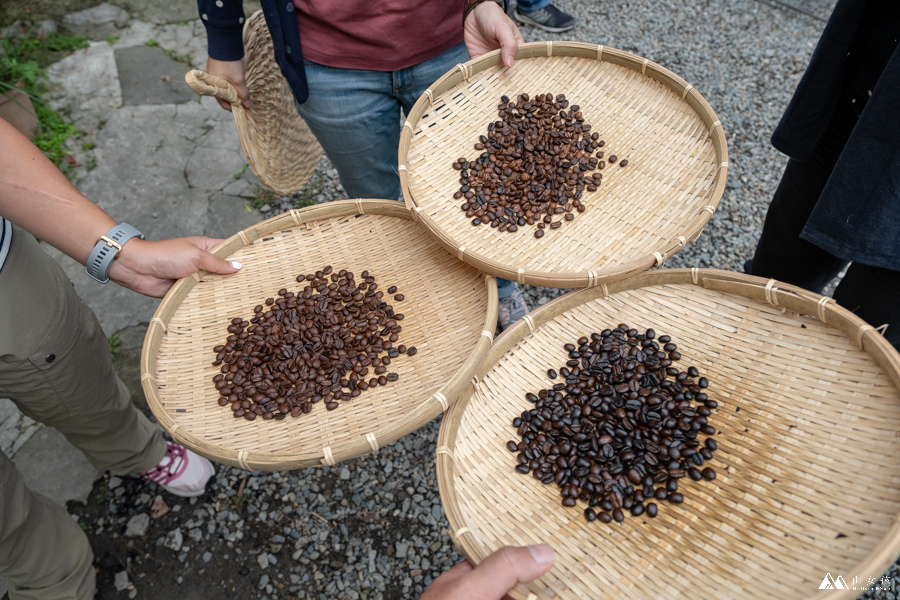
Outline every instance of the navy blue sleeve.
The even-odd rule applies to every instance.
[[[198,11],[207,32],[208,53],[211,58],[228,61],[239,60],[244,56],[242,32],[245,19],[241,0],[197,0]]]

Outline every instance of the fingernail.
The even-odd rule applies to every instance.
[[[549,564],[553,562],[554,558],[554,551],[549,545],[543,544],[538,545],[528,546],[528,549],[536,563],[541,564]]]
[[[242,268],[242,264],[240,262],[236,261],[230,261],[231,266],[236,269],[240,269]]]

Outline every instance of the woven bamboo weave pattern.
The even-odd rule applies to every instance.
[[[462,551],[477,561],[504,544],[550,543],[558,557],[552,571],[535,583],[518,587],[512,597],[523,599],[531,592],[542,598],[852,598],[859,592],[849,590],[818,591],[826,572],[843,574],[844,580],[878,578],[900,553],[900,528],[895,524],[900,498],[900,357],[885,340],[849,312],[829,304],[825,324],[816,319],[816,295],[778,283],[774,306],[764,300],[766,280],[718,271],[694,271],[698,284],[685,269],[644,274],[608,287],[609,297],[597,289],[570,293],[533,313],[535,333],[524,326],[498,337],[480,373],[481,382],[461,397],[442,424],[438,445],[449,451],[437,456],[442,500]],[[683,480],[684,504],[660,503],[657,518],[627,516],[622,525],[587,524],[582,514],[587,503],[563,509],[557,488],[515,472],[515,455],[505,448],[506,440],[517,439],[511,420],[530,407],[523,394],[550,386],[545,369],[563,365],[567,358],[561,344],[620,323],[671,335],[682,353],[681,366],[695,365],[709,380],[709,397],[720,404],[709,418],[719,447],[709,464],[719,476],[712,482]],[[864,327],[863,349],[858,348],[856,333]]]
[[[245,23],[243,35],[245,52],[243,60],[246,84],[250,94],[251,105],[248,109],[241,104],[233,87],[226,81],[197,70],[189,72],[185,80],[199,94],[212,96],[230,102],[241,145],[250,167],[264,185],[281,195],[291,195],[303,189],[318,166],[323,150],[303,119],[296,111],[293,95],[275,60],[271,37],[261,11],[256,11]]]
[[[417,212],[416,217],[452,251],[464,247],[462,259],[490,273],[534,285],[581,287],[611,281],[648,269],[679,250],[698,235],[716,207],[724,189],[728,161],[724,134],[712,109],[690,85],[658,65],[617,50],[579,43],[523,44],[512,70],[501,66],[496,52],[474,60],[445,75],[415,105],[401,139],[400,161],[407,166],[400,172],[408,205]],[[450,167],[458,157],[477,158],[473,145],[495,119],[501,96],[515,97],[523,91],[532,96],[543,93],[564,94],[571,104],[579,104],[585,119],[606,143],[603,152],[629,161],[627,168],[611,163],[602,170],[603,182],[596,192],[585,191],[581,201],[588,207],[573,220],[537,239],[532,226],[521,227],[514,235],[484,226],[472,226],[452,196],[459,188],[459,173]]]
[[[441,413],[444,407],[434,393],[441,392],[447,404],[453,401],[492,342],[482,331],[496,322],[496,286],[494,279],[451,257],[422,229],[413,224],[401,203],[370,200],[336,202],[281,215],[231,237],[216,252],[244,264],[242,270],[232,276],[204,275],[201,282],[189,277],[178,282],[163,301],[148,332],[141,361],[145,390],[157,420],[177,439],[213,460],[245,468],[276,470],[331,463],[367,453],[420,427]],[[219,407],[212,377],[219,371],[212,348],[224,342],[231,317],[252,318],[253,308],[282,289],[300,290],[296,277],[328,266],[360,273],[368,269],[382,290],[393,284],[407,297],[401,302],[390,300],[396,311],[405,314],[399,341],[419,349],[415,356],[402,355],[392,360],[390,370],[399,373],[399,381],[368,390],[331,412],[319,402],[309,414],[273,421],[235,419],[228,408]]]

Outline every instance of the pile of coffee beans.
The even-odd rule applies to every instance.
[[[474,226],[486,224],[501,231],[515,232],[522,226],[535,226],[535,238],[543,237],[546,229],[556,229],[586,209],[581,199],[585,190],[592,192],[598,189],[603,177],[599,171],[618,160],[614,154],[603,160],[605,143],[586,121],[578,105],[571,105],[564,95],[540,94],[532,99],[524,92],[514,102],[504,95],[498,107],[499,120],[489,123],[487,135],[481,135],[474,147],[481,154],[472,161],[460,157],[451,166],[460,172],[460,190],[453,195],[455,199],[465,198],[461,208]],[[628,164],[627,158],[618,162],[623,167]]]
[[[234,417],[248,419],[282,419],[289,414],[294,417],[311,412],[313,404],[322,401],[328,411],[338,408],[339,402],[358,397],[365,390],[397,381],[400,375],[387,371],[392,360],[403,354],[416,355],[416,348],[397,344],[404,314],[395,312],[393,306],[384,301],[384,294],[369,271],[361,271],[359,280],[345,268],[336,273],[330,265],[314,273],[297,276],[296,281],[305,285],[296,292],[283,289],[253,309],[254,315],[249,321],[238,316],[231,320],[225,345],[216,345],[214,366],[222,366],[213,381],[219,393],[219,406],[230,406]],[[405,300],[395,285],[386,289],[396,303]]]
[[[716,431],[707,419],[718,404],[705,393],[709,382],[692,366],[681,372],[674,364],[681,356],[671,338],[649,329],[642,333],[624,324],[564,345],[569,358],[564,367],[546,372],[553,386],[524,396],[534,407],[512,420],[521,440],[507,442],[507,450],[517,454],[517,471],[559,487],[564,507],[575,507],[579,499],[589,504],[583,513],[587,521],[623,522],[627,510],[634,516],[655,517],[659,511],[656,501],[683,502],[679,485],[685,477],[695,481],[716,479],[716,472],[704,464],[712,459],[718,443],[711,437]]]

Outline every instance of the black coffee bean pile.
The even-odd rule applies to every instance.
[[[692,366],[681,372],[674,364],[682,357],[669,335],[657,336],[652,328],[643,333],[622,324],[577,340],[577,344],[564,344],[569,358],[564,368],[548,370],[548,377],[558,383],[525,397],[534,407],[512,420],[521,441],[507,441],[507,449],[517,454],[517,471],[534,477],[545,484],[555,483],[560,489],[563,507],[575,507],[578,499],[588,502],[583,514],[588,521],[623,522],[627,510],[634,516],[656,517],[659,509],[655,501],[683,502],[679,481],[686,477],[695,481],[715,479],[716,473],[704,463],[712,459],[717,445],[712,436],[716,431],[707,419],[718,404],[707,396],[708,381]]]
[[[299,275],[295,280],[306,285],[296,292],[280,289],[277,298],[269,298],[254,308],[255,316],[248,321],[240,317],[232,318],[225,344],[216,346],[215,366],[221,365],[220,372],[213,379],[220,396],[218,402],[220,406],[230,406],[235,418],[276,420],[311,412],[314,403],[323,402],[328,411],[338,408],[339,402],[358,397],[365,390],[397,381],[400,375],[387,371],[392,360],[403,354],[416,355],[416,348],[397,344],[404,315],[395,312],[393,306],[384,301],[384,294],[368,271],[363,271],[358,281],[352,272],[343,269],[335,273],[330,265],[313,274]],[[405,300],[403,294],[397,294],[397,286],[386,289],[396,302]]]
[[[515,232],[522,226],[536,226],[535,237],[543,237],[546,228],[556,229],[586,209],[581,200],[584,191],[597,191],[603,176],[599,171],[618,160],[614,154],[603,161],[605,143],[585,120],[578,105],[570,105],[564,95],[540,94],[532,99],[524,92],[513,102],[504,95],[497,109],[500,119],[489,124],[487,135],[482,135],[474,147],[480,154],[473,162],[461,157],[451,165],[460,172],[460,190],[453,195],[455,199],[465,198],[461,208],[475,226],[486,224],[501,231]],[[629,161],[622,160],[618,163],[624,167]]]

